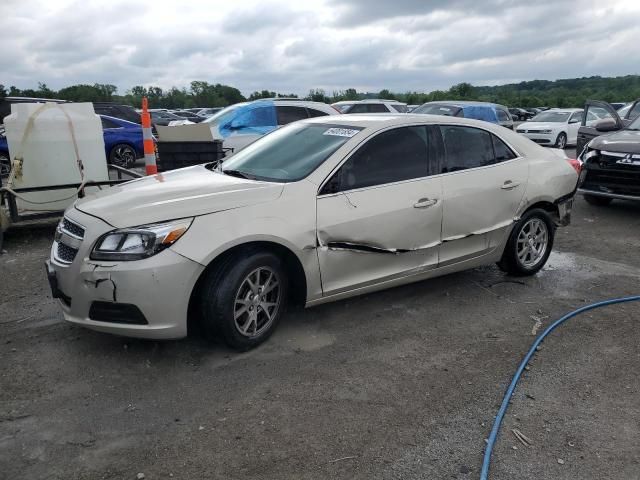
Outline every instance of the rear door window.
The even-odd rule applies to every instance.
[[[441,130],[444,142],[446,155],[443,173],[452,172],[485,166],[495,163],[492,138],[490,133],[484,130],[470,127],[441,125]]]
[[[284,125],[300,120],[308,118],[307,109],[303,107],[289,106],[277,106],[276,109],[277,115],[278,125]]]
[[[309,117],[314,117],[325,116],[329,115],[329,114],[323,111],[312,108],[307,107],[307,111],[309,115]]]
[[[494,150],[495,162],[501,162],[517,158],[517,156],[501,139],[496,136],[491,134]]]
[[[408,109],[406,105],[400,104],[391,104],[392,109],[400,113],[407,113],[408,111]]]
[[[354,104],[344,113],[366,113],[368,112],[367,108],[368,104]]]
[[[102,129],[107,129],[120,128],[120,125],[108,119],[101,117]]]
[[[368,109],[366,110],[370,113],[386,113],[389,111],[386,105],[382,104],[377,104],[373,103],[375,104],[367,104]]]

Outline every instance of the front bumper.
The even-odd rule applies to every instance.
[[[602,197],[623,200],[640,201],[640,195],[628,195],[616,193],[605,192],[597,190],[592,190],[584,188],[581,188],[577,191],[582,195],[589,195]]]
[[[53,294],[59,298],[64,317],[68,321],[98,331],[126,336],[153,339],[171,339],[184,337],[187,333],[187,314],[190,295],[204,267],[168,249],[152,257],[143,260],[119,262],[92,261],[88,258],[95,239],[113,228],[103,222],[76,210],[67,211],[67,217],[85,228],[86,234],[72,263],[63,263],[55,253],[57,246],[55,242],[47,268]]]
[[[553,133],[549,134],[535,133],[526,133],[521,131],[517,131],[517,132],[535,142],[542,145],[554,145],[557,137]]]

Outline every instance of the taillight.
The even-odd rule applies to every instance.
[[[574,168],[578,175],[581,173],[582,166],[582,162],[580,160],[576,159],[572,159],[568,158],[567,160],[570,165]]]

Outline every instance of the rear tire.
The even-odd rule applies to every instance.
[[[591,205],[603,207],[608,205],[614,200],[611,198],[594,195],[591,195],[585,194],[584,197],[585,201]]]
[[[117,144],[111,149],[109,157],[109,162],[110,164],[125,168],[129,168],[133,166],[137,158],[136,152],[134,148],[127,144]]]
[[[535,274],[545,265],[552,250],[555,232],[555,226],[550,216],[544,209],[534,209],[526,212],[516,224],[511,232],[501,259],[497,264],[503,271],[516,276],[527,276]]]
[[[270,252],[258,250],[251,250],[241,255],[231,256],[225,259],[213,270],[209,273],[204,282],[201,297],[201,307],[204,331],[208,337],[220,337],[229,347],[241,351],[246,351],[259,345],[270,337],[284,313],[288,297],[288,280],[284,266],[280,258]]]

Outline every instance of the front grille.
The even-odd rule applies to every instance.
[[[543,144],[551,143],[550,140],[546,139],[530,139],[536,143]]]
[[[78,250],[62,243],[58,243],[57,248],[56,257],[60,260],[67,263],[72,263],[75,258],[77,254]]]
[[[62,230],[71,235],[76,237],[80,239],[84,239],[85,230],[84,228],[65,217],[62,223]]]
[[[590,159],[585,166],[587,173],[582,188],[590,190],[636,196],[640,196],[640,167],[633,165],[618,164],[614,163],[621,157],[602,155],[598,158]]]

